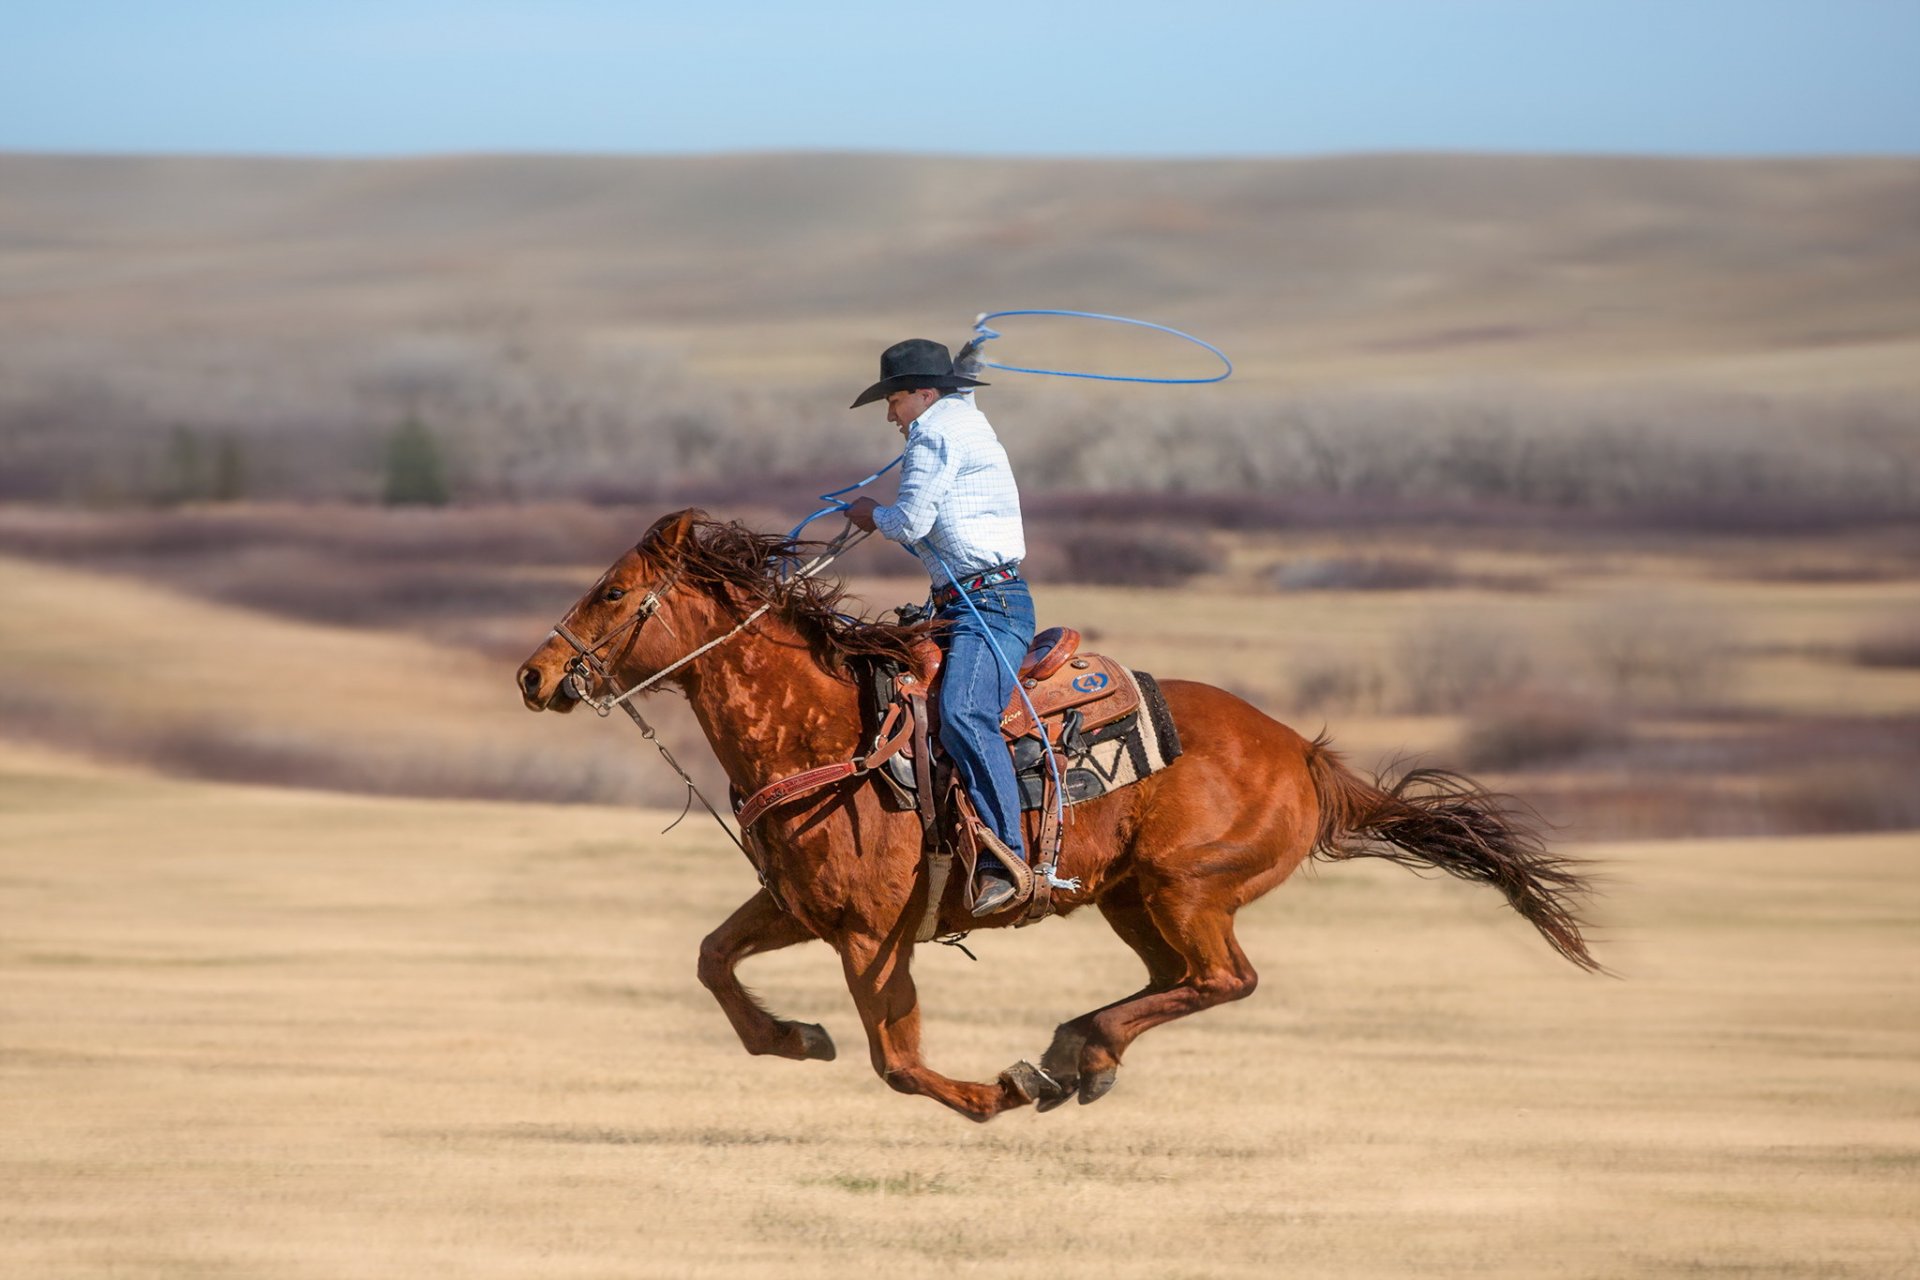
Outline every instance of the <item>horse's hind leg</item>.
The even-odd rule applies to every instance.
[[[734,968],[745,958],[810,940],[815,936],[778,906],[770,893],[763,887],[702,942],[698,967],[699,980],[714,994],[749,1053],[801,1059],[832,1060],[837,1052],[829,1035],[818,1024],[803,1024],[773,1017],[739,981]]]
[[[1038,1110],[1050,1110],[1074,1096],[1081,1083],[1081,1058],[1097,1017],[1106,1011],[1173,988],[1185,972],[1185,960],[1164,939],[1148,913],[1135,880],[1127,880],[1108,891],[1096,905],[1116,934],[1139,956],[1147,968],[1148,985],[1140,991],[1060,1025],[1040,1065],[1055,1086],[1038,1100]],[[1111,1070],[1103,1081],[1089,1085],[1103,1094],[1112,1085]]]
[[[1258,976],[1233,934],[1233,912],[1241,877],[1222,876],[1199,880],[1177,880],[1142,886],[1139,912],[1119,904],[1125,928],[1116,922],[1116,930],[1147,959],[1151,985],[1139,992],[1065,1025],[1081,1040],[1076,1068],[1078,1098],[1084,1103],[1096,1100],[1112,1087],[1124,1050],[1142,1033],[1165,1022],[1252,994]]]

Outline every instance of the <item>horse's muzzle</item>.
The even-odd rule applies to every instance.
[[[529,710],[566,712],[572,710],[578,697],[572,681],[564,674],[556,682],[551,692],[544,692],[547,676],[538,665],[530,662],[520,669],[517,682],[525,704]]]

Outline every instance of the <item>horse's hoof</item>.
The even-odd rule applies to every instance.
[[[1067,1096],[1067,1090],[1043,1070],[1031,1063],[1023,1060],[1004,1070],[999,1077],[1000,1082],[1024,1104],[1033,1104],[1045,1110],[1049,1100],[1057,1100]]]
[[[1042,1112],[1049,1111],[1063,1104],[1075,1095],[1079,1072],[1078,1064],[1085,1047],[1086,1035],[1069,1025],[1063,1024],[1056,1032],[1054,1040],[1041,1059],[1041,1068],[1058,1086],[1057,1093],[1036,1102],[1036,1109]]]
[[[1078,1101],[1083,1105],[1096,1101],[1110,1091],[1117,1079],[1117,1067],[1104,1067],[1083,1075],[1078,1082]]]
[[[833,1061],[837,1055],[836,1046],[827,1031],[819,1024],[792,1024],[796,1029],[801,1045],[801,1060]]]

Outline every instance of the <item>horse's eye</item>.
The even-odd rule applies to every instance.
[[[613,602],[622,599],[626,593],[624,589],[616,588],[610,588],[603,595],[603,600],[607,602]]]

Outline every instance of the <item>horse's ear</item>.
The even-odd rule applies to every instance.
[[[692,542],[697,526],[708,521],[707,513],[698,508],[689,508],[661,517],[644,535],[639,545],[642,550],[671,557]]]

